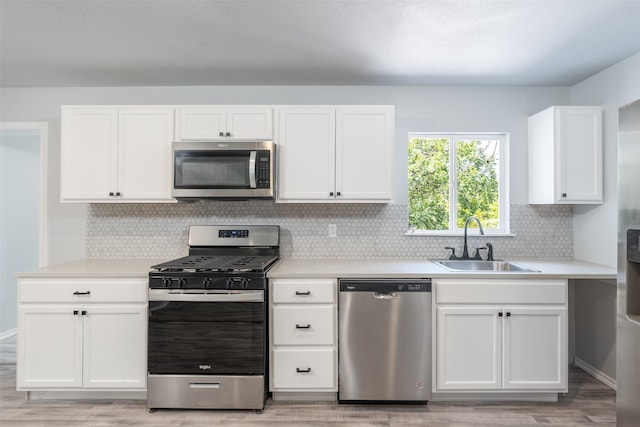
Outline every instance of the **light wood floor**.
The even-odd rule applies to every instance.
[[[156,427],[175,426],[214,426],[237,427],[261,426],[284,427],[294,426],[317,427],[347,426],[352,427],[377,426],[409,427],[418,426],[531,426],[550,425],[573,426],[615,425],[615,392],[577,368],[570,368],[570,391],[556,403],[451,403],[433,402],[426,406],[356,405],[340,405],[334,403],[282,402],[268,401],[263,414],[256,414],[252,411],[210,410],[160,410],[151,414],[147,412],[146,401],[118,400],[88,400],[26,401],[24,393],[15,391],[15,338],[0,342],[0,427],[25,426],[67,427],[140,426]]]

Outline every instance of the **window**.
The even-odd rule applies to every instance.
[[[455,234],[461,232],[468,217],[473,216],[479,218],[486,234],[505,234],[509,232],[509,213],[507,179],[508,173],[507,150],[508,134],[467,134],[413,133],[409,135],[408,154],[408,178],[409,226],[411,232],[430,234]],[[473,221],[469,226],[478,227]]]

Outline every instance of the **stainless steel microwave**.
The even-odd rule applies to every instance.
[[[178,199],[205,199],[209,198],[224,199],[273,198],[275,193],[275,144],[271,141],[219,142],[206,142],[174,142],[172,146],[173,169],[173,185],[172,196]]]

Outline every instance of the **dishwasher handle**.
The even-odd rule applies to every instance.
[[[374,298],[383,300],[387,300],[396,299],[399,293],[395,292],[373,292],[373,294]]]

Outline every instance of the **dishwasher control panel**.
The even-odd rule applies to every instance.
[[[431,292],[431,279],[350,279],[348,280],[340,280],[340,292]]]

